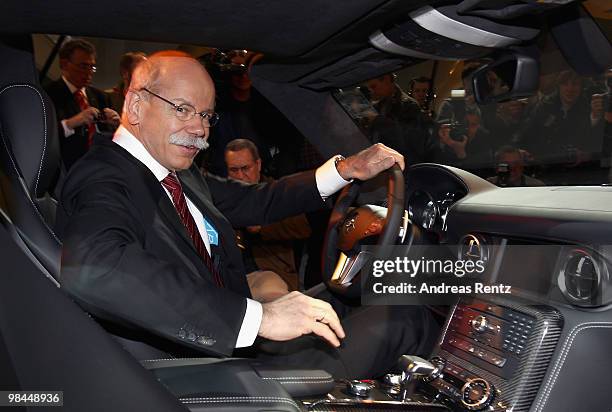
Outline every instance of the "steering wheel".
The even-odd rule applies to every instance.
[[[336,201],[329,220],[323,248],[322,267],[322,275],[327,286],[332,292],[349,297],[358,297],[361,292],[361,272],[371,256],[369,253],[360,251],[361,240],[371,236],[379,234],[376,246],[388,246],[394,244],[400,233],[400,229],[404,224],[404,234],[407,228],[408,219],[404,217],[405,212],[404,203],[405,191],[404,176],[399,166],[395,164],[392,168],[387,170],[387,208],[371,205],[367,205],[351,210],[351,206],[361,192],[362,182],[355,182],[344,188]]]

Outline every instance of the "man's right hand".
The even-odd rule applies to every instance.
[[[66,119],[66,126],[71,129],[75,129],[79,127],[92,123],[98,117],[100,113],[99,109],[92,107],[88,107],[88,108],[80,112],[74,116]]]
[[[263,315],[258,335],[274,341],[287,341],[308,334],[313,333],[323,338],[335,347],[340,346],[340,339],[345,338],[345,333],[335,312],[329,303],[310,297],[299,292],[294,291],[274,301],[263,304]]]

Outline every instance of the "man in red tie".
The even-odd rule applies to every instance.
[[[202,173],[192,162],[197,153],[207,147],[210,129],[217,123],[214,83],[202,65],[182,51],[158,52],[137,67],[126,97],[121,123],[112,140],[100,139],[68,175],[63,187],[56,227],[63,241],[61,287],[94,316],[129,330],[128,335],[118,334],[141,344],[139,356],[154,349],[183,356],[188,349],[215,356],[231,356],[235,349],[250,350],[270,362],[292,367],[324,369],[339,377],[377,377],[394,364],[401,353],[426,354],[437,333],[430,315],[423,307],[349,307],[330,297],[329,302],[295,291],[269,302],[258,302],[250,291],[232,227],[266,224],[293,215],[323,208],[327,198],[354,179],[366,180],[397,163],[404,168],[403,156],[379,143],[348,158],[335,156],[317,169],[285,177],[268,184],[251,185]],[[270,355],[258,346],[261,341],[278,346],[282,353]]]
[[[102,91],[90,86],[96,69],[96,54],[94,46],[85,40],[75,39],[65,43],[60,50],[59,54],[60,66],[62,74],[61,78],[49,84],[46,90],[54,104],[59,127],[60,143],[63,161],[68,168],[86,152],[92,143],[93,137],[96,131],[112,133],[119,124],[119,114],[108,107],[107,97]]]

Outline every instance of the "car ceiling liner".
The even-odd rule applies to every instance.
[[[496,51],[519,48],[532,44],[545,26],[545,15],[574,1],[561,0],[466,0],[457,2],[440,1],[418,7],[414,10],[404,14],[399,13],[396,22],[390,22],[371,33],[368,39],[371,47],[362,49],[303,77],[299,81],[302,86],[316,90],[347,86],[389,72],[424,59],[447,60],[463,60],[479,58]]]
[[[610,42],[594,20],[584,9],[582,5],[575,3],[575,7],[567,8],[555,13],[550,17],[549,22],[554,39],[565,59],[574,69],[579,74],[585,76],[597,75],[612,67],[612,46]]]
[[[426,5],[415,10],[409,14],[409,19],[386,29],[377,31],[370,36],[370,43],[377,48],[395,54],[426,59],[446,59],[450,60],[472,58],[486,54],[493,49],[504,48],[517,45],[535,39],[540,32],[541,23],[539,18],[540,14],[567,3],[567,1],[505,0],[466,0],[455,4],[447,4],[436,6]]]

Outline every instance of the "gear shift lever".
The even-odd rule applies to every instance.
[[[399,359],[398,366],[401,372],[401,378],[400,383],[402,400],[406,400],[414,391],[415,383],[419,380],[433,380],[438,376],[443,368],[417,356],[407,355],[403,355]]]

